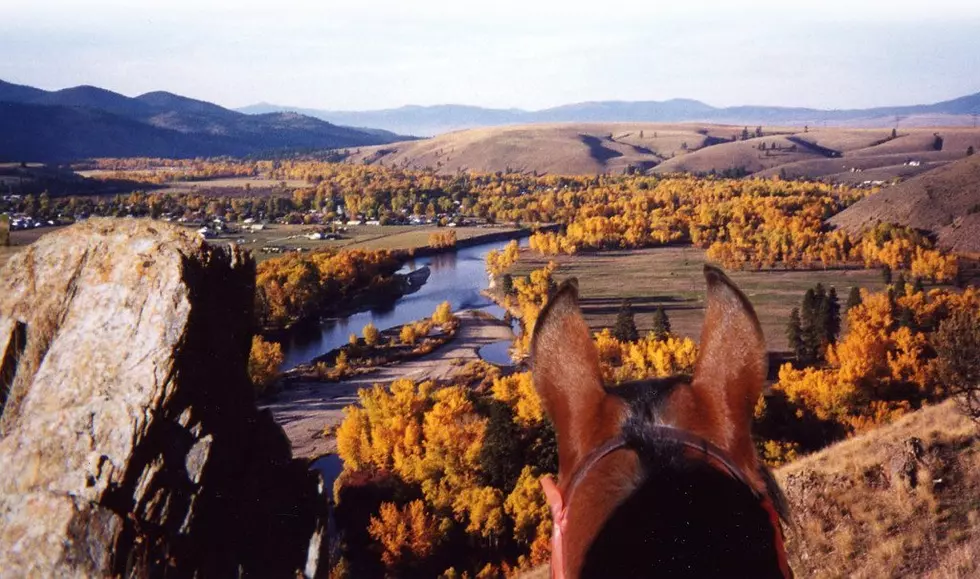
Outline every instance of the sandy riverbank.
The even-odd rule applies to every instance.
[[[295,382],[273,399],[260,405],[270,410],[291,441],[294,457],[314,458],[336,450],[335,438],[321,436],[325,428],[339,424],[343,418],[342,408],[357,402],[357,390],[378,383],[387,383],[400,378],[408,378],[417,381],[432,380],[447,381],[468,362],[479,359],[479,349],[486,345],[515,338],[510,326],[502,321],[470,311],[457,312],[461,323],[456,339],[428,355],[412,360],[379,368],[372,372],[335,383],[307,382]]]

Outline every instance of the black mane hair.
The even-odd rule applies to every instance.
[[[776,532],[768,512],[752,489],[708,462],[688,458],[682,446],[669,440],[653,438],[645,426],[656,420],[657,408],[670,391],[687,383],[685,378],[678,377],[630,383],[607,389],[628,402],[630,414],[623,427],[623,435],[629,449],[635,451],[640,459],[643,479],[639,486],[610,516],[586,553],[581,577],[724,577],[783,578],[777,555]],[[764,481],[778,493],[771,497],[778,511],[786,502],[768,472],[763,472]]]

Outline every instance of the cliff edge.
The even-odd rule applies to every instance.
[[[0,567],[6,576],[278,576],[316,575],[323,544],[327,505],[318,475],[291,457],[289,442],[267,412],[258,412],[246,370],[252,332],[255,264],[246,253],[209,246],[188,230],[156,221],[94,219],[44,237],[12,258],[0,272],[0,546]]]

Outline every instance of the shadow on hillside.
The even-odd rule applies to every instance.
[[[619,152],[604,146],[601,139],[597,137],[589,135],[580,135],[581,140],[590,150],[590,155],[599,162],[604,163],[611,159],[623,156],[623,154]]]

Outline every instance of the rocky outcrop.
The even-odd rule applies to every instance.
[[[291,577],[316,574],[327,516],[319,476],[291,457],[289,442],[267,412],[258,412],[246,371],[253,322],[254,262],[242,252],[210,247],[189,231],[161,222],[131,220],[92,220],[46,236],[11,259],[0,273],[0,567],[3,576],[232,576]]]

